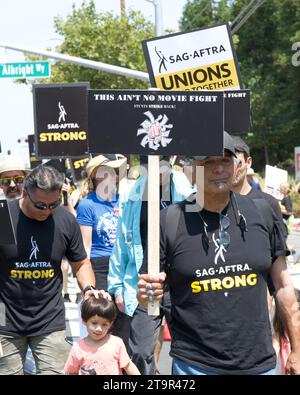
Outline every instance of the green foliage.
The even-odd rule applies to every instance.
[[[230,7],[227,0],[188,0],[185,6],[182,17],[180,21],[180,25],[181,31],[185,31],[208,26],[213,24],[224,23],[230,21],[231,13]]]
[[[142,71],[146,71],[146,66],[141,45],[142,40],[148,38],[153,37],[154,31],[153,25],[145,20],[139,12],[130,11],[127,15],[121,18],[115,17],[110,13],[97,14],[94,2],[90,1],[87,5],[84,1],[81,8],[77,9],[73,5],[73,13],[64,21],[58,17],[55,20],[56,31],[65,38],[58,51],[67,54],[114,65]],[[90,81],[91,87],[96,88],[119,89],[126,88],[130,89],[137,88],[146,88],[148,84],[138,80],[96,70],[72,65],[67,63],[57,63],[53,71],[53,81],[58,82]]]
[[[293,53],[291,47],[294,42],[300,42],[300,0],[266,0],[243,25],[234,36],[234,42],[236,49],[244,87],[251,90],[252,127],[253,135],[245,138],[251,147],[254,160],[254,166],[256,170],[262,170],[266,162],[272,165],[281,165],[289,171],[292,170],[291,162],[294,154],[294,146],[300,144],[300,119],[299,115],[300,105],[300,67],[294,67],[291,62]],[[249,0],[222,0],[218,1],[198,0],[189,0],[185,7],[181,21],[182,30],[188,30],[218,23],[231,21],[249,4]]]

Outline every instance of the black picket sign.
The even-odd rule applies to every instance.
[[[79,157],[86,155],[88,151],[87,150],[88,122],[87,117],[87,95],[88,83],[76,83],[72,84],[39,84],[33,85],[34,110],[35,132],[35,140],[37,153],[38,157],[46,158]]]
[[[30,164],[30,168],[33,169],[41,164],[42,164],[42,160],[41,160],[36,156],[35,141],[35,137],[32,133],[32,135],[28,135],[28,142],[29,154]]]
[[[12,223],[11,216],[9,210],[8,203],[7,205],[7,200],[1,198],[0,203],[0,224],[1,228],[0,233],[0,245],[16,244],[16,239],[14,229]]]
[[[72,171],[74,175],[75,180],[78,181],[83,179],[84,178],[82,173],[84,170],[88,161],[90,160],[90,157],[88,156],[85,157],[73,159],[71,161],[72,167]]]
[[[223,154],[224,104],[223,92],[211,91],[194,92],[188,91],[177,91],[169,92],[165,91],[133,90],[89,90],[88,104],[89,114],[89,134],[88,138],[89,152],[94,153],[109,153],[116,152],[124,154],[155,155],[201,155],[214,156]]]
[[[233,91],[225,91],[224,93],[225,101],[224,99],[225,109],[224,107],[225,114],[225,118],[224,123],[226,131],[231,134],[240,134],[245,133],[250,131],[251,125],[250,102],[250,90],[237,90]]]

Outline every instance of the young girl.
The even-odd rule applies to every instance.
[[[128,355],[123,340],[108,333],[116,317],[117,313],[116,307],[113,302],[101,297],[97,298],[92,296],[82,302],[81,316],[83,322],[87,329],[88,336],[73,345],[64,369],[66,374],[93,375],[122,375],[122,368],[129,375],[137,375],[141,374]]]

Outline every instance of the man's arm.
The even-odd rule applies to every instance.
[[[289,338],[291,346],[291,352],[288,358],[286,366],[286,374],[300,374],[300,312],[292,280],[288,272],[286,262],[284,257],[280,256],[274,262],[271,269],[271,276],[275,289],[275,294],[274,294],[279,315],[285,328]]]
[[[96,286],[95,285],[95,278],[93,270],[89,259],[87,258],[86,258],[81,261],[75,262],[70,262],[72,269],[73,272],[76,276],[78,284],[81,290],[82,290],[88,285]]]
[[[80,225],[80,228],[84,245],[88,258],[90,258],[91,249],[92,241],[92,230],[93,230],[92,226],[90,226]]]

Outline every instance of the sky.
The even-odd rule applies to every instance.
[[[6,1],[1,5],[0,20],[0,43],[11,43],[43,50],[50,48],[54,49],[61,41],[61,37],[54,31],[54,17],[60,15],[64,20],[72,11],[72,4],[75,4],[77,8],[81,6],[83,0],[53,0],[49,1],[33,0],[15,0],[13,1]],[[1,122],[0,135],[2,154],[6,154],[8,149],[15,154],[21,154],[27,163],[28,157],[28,148],[24,141],[28,134],[34,134],[33,107],[33,102],[31,90],[31,85],[17,84],[10,78],[0,78],[0,118]],[[162,18],[163,30],[171,29],[178,32],[178,23],[187,0],[161,0],[162,6]],[[126,9],[140,10],[146,18],[154,23],[155,19],[155,8],[148,0],[125,0]],[[111,11],[118,15],[120,8],[120,0],[94,0],[98,12],[106,12]],[[23,62],[24,58],[22,52],[7,50],[0,47],[0,63]],[[20,138],[21,143],[17,143]]]

